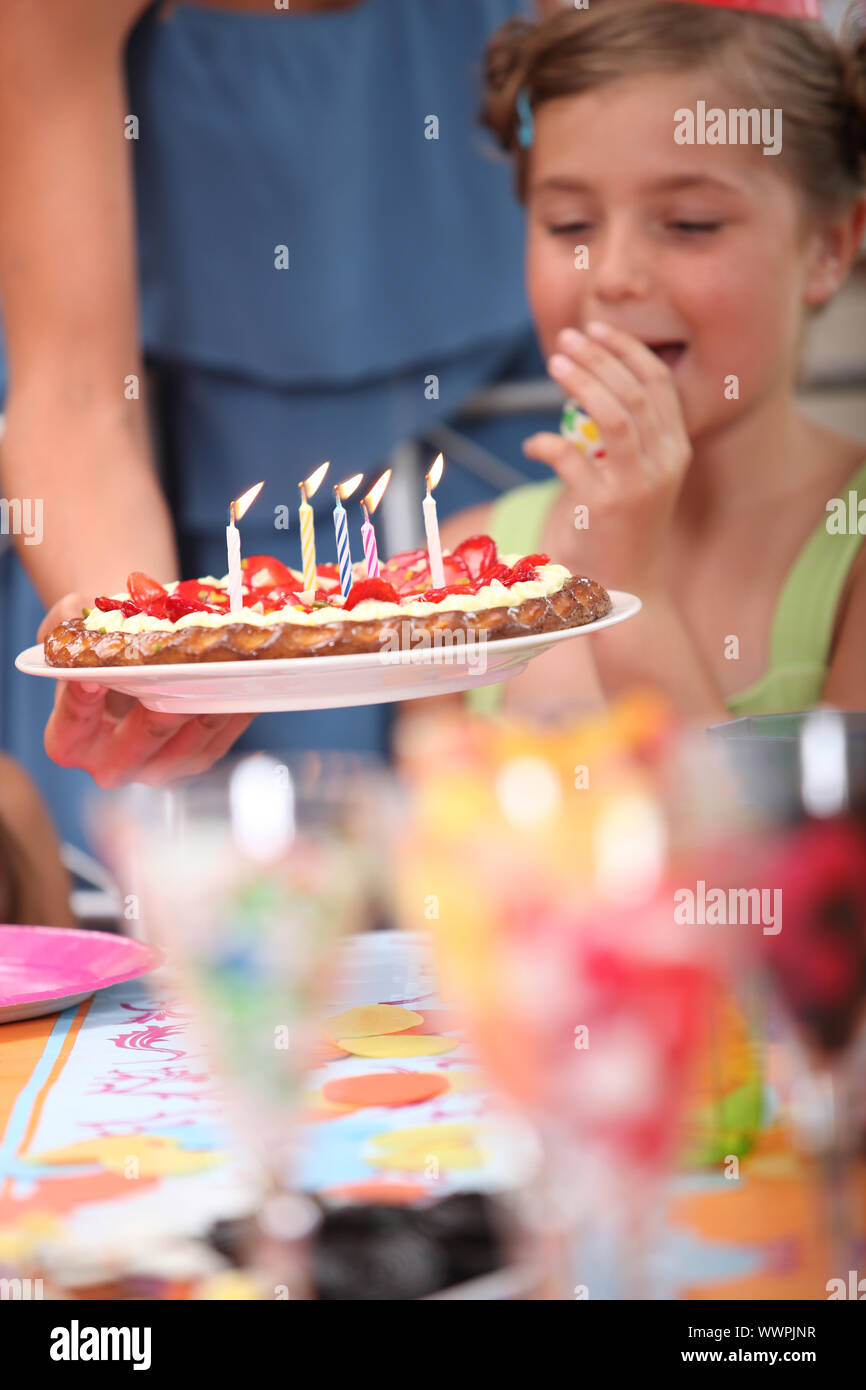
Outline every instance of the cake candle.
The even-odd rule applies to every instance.
[[[342,483],[334,485],[335,502],[334,519],[341,592],[343,597],[347,596],[352,585],[353,571],[350,548],[347,514],[342,501],[351,496],[362,480],[363,474],[359,473]]]
[[[242,577],[240,535],[236,522],[241,519],[257,496],[264,484],[259,482],[229,504],[229,522],[226,528],[229,608],[230,613],[241,613],[243,608],[242,597]]]
[[[362,534],[368,578],[379,578],[379,565],[376,535],[370,517],[375,511],[389,483],[392,471],[390,467],[377,481],[362,502],[364,521],[362,525]]]
[[[445,584],[444,571],[436,505],[432,493],[441,478],[444,465],[444,456],[440,452],[426,477],[427,493],[422,505],[430,568],[432,588],[443,588]]]
[[[304,590],[314,592],[316,588],[316,560],[314,518],[309,500],[315,493],[329,468],[329,462],[325,462],[306,479],[299,484],[302,499],[299,509],[299,516],[302,556],[302,565]]]

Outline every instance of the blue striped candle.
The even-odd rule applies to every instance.
[[[346,511],[342,504],[341,492],[338,484],[334,486],[335,497],[334,520],[341,591],[343,598],[347,596],[352,585],[352,577],[353,573]]]

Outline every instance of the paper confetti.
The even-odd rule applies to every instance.
[[[194,1172],[219,1166],[229,1156],[223,1152],[183,1148],[176,1139],[152,1134],[139,1134],[105,1136],[77,1142],[62,1148],[36,1154],[26,1160],[37,1164],[58,1165],[94,1163],[111,1172],[128,1177],[132,1170],[136,1177],[167,1176]]]
[[[340,1184],[328,1188],[317,1195],[335,1201],[396,1205],[409,1205],[430,1196],[429,1189],[425,1184],[413,1182],[396,1182],[385,1179],[379,1180],[371,1180]]]
[[[396,1033],[423,1022],[422,1014],[407,1009],[385,1004],[358,1006],[345,1012],[328,1018],[322,1026],[323,1033],[333,1042],[347,1050],[344,1039],[350,1039]]]
[[[464,1019],[456,1009],[438,1008],[423,1011],[423,1022],[404,1031],[413,1034],[440,1034],[463,1027]]]
[[[385,1132],[370,1139],[371,1150],[366,1156],[366,1161],[375,1167],[408,1171],[430,1171],[432,1165],[436,1171],[481,1166],[484,1160],[483,1152],[479,1145],[477,1127],[467,1124],[449,1123]]]
[[[383,1036],[344,1038],[339,1039],[340,1046],[357,1056],[368,1058],[409,1057],[436,1055],[450,1051],[460,1046],[462,1041],[459,1037],[450,1037],[430,1035],[409,1035],[402,1033]]]
[[[433,1073],[411,1072],[388,1073],[382,1072],[342,1078],[326,1083],[321,1092],[325,1100],[346,1109],[381,1106],[395,1107],[418,1103],[429,1100],[449,1089],[449,1083],[446,1078]]]

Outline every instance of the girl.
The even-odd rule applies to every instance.
[[[508,685],[473,693],[476,706],[488,708],[504,697],[510,711],[554,717],[638,683],[661,687],[685,714],[713,721],[736,715],[808,708],[823,700],[845,708],[866,704],[866,503],[866,447],[803,416],[794,399],[799,354],[807,321],[838,291],[855,257],[864,229],[863,158],[866,147],[866,40],[836,41],[821,24],[800,16],[808,0],[741,0],[750,11],[673,0],[594,0],[589,10],[567,10],[540,24],[514,20],[498,31],[488,48],[483,120],[514,159],[517,194],[527,207],[526,275],[536,327],[553,379],[595,419],[606,454],[592,463],[556,433],[534,434],[523,448],[557,475],[452,518],[443,535],[449,545],[476,531],[492,533],[503,551],[546,552],[572,570],[642,597],[639,617],[591,639],[561,644]],[[702,112],[721,111],[735,139],[737,109],[764,111],[764,130],[778,139],[745,144],[683,141],[689,118],[699,132]],[[849,521],[840,525],[833,499],[843,499]]]
[[[70,884],[61,859],[60,848],[51,818],[32,781],[16,761],[0,753],[0,925],[20,925],[29,924],[67,927],[76,925],[70,907]]]

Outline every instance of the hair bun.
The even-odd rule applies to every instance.
[[[482,124],[491,130],[503,148],[510,151],[516,144],[515,100],[527,72],[527,39],[537,26],[523,18],[515,18],[500,26],[490,40],[485,53],[485,89],[483,103],[479,114]]]
[[[850,124],[850,145],[855,165],[860,169],[866,156],[866,0],[852,0],[846,11],[842,24],[841,47],[843,66],[843,99],[847,105]]]

